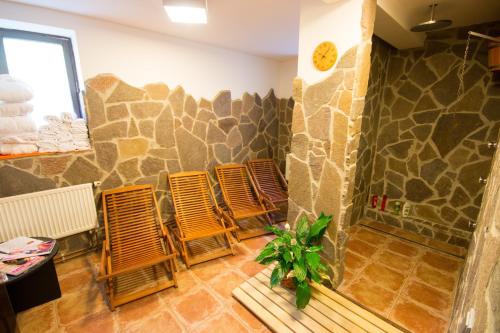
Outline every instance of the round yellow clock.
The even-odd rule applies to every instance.
[[[313,63],[316,68],[321,71],[326,71],[330,69],[335,63],[337,59],[338,54],[337,49],[334,43],[329,41],[326,41],[319,44],[314,51],[313,56]]]

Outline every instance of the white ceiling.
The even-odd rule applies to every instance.
[[[422,46],[425,35],[424,33],[414,33],[409,31],[411,27],[419,23],[429,20],[430,14],[429,5],[434,2],[438,3],[435,14],[435,19],[450,19],[454,21],[451,27],[458,27],[500,20],[500,0],[389,0],[377,0],[378,5],[377,10],[375,26],[375,33],[382,38],[396,47],[401,49]]]
[[[163,33],[173,36],[226,48],[238,50],[248,53],[278,59],[284,59],[297,56],[298,42],[299,0],[208,0],[208,25],[187,25],[171,23],[162,7],[162,0],[10,0],[10,1],[54,9],[66,12],[88,16],[142,29]]]
[[[299,0],[208,0],[209,14],[209,21],[207,25],[181,25],[171,23],[162,7],[162,0],[9,0],[15,2],[54,9],[97,18],[133,27],[167,34],[173,36],[266,57],[283,60],[297,55],[298,44]],[[396,47],[405,48],[422,46],[424,34],[409,32],[410,27],[429,18],[428,6],[433,0],[378,0],[377,17],[375,27],[375,33]],[[438,0],[437,18],[452,19],[454,27],[492,21],[500,19],[500,0]]]

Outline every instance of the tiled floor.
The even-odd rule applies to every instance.
[[[94,280],[98,267],[99,255],[95,254],[81,257],[56,265],[63,296],[59,299],[19,314],[18,321],[21,333],[52,332],[146,332],[150,333],[161,332],[175,333],[180,332],[229,332],[233,333],[246,332],[270,332],[266,327],[231,296],[231,291],[249,277],[261,271],[264,267],[253,261],[259,251],[271,238],[265,236],[244,241],[236,245],[237,255],[214,260],[194,266],[187,270],[180,264],[181,271],[178,275],[179,288],[171,288],[117,308],[114,312],[110,311],[103,297],[103,292]]]
[[[237,255],[214,260],[194,266],[188,271],[180,264],[181,271],[178,275],[179,287],[169,289],[117,308],[115,312],[110,311],[103,297],[103,291],[94,280],[98,267],[99,254],[93,254],[74,259],[56,266],[63,295],[60,299],[19,314],[18,319],[21,333],[50,332],[201,332],[269,332],[268,328],[231,297],[231,291],[249,277],[265,268],[253,261],[259,251],[271,238],[265,236],[244,241],[235,246]],[[437,333],[446,331],[457,281],[463,264],[462,260],[363,226],[354,226],[351,231],[346,260],[345,280],[338,290],[366,307],[414,332],[430,332]]]
[[[446,332],[449,320],[456,288],[463,265],[463,260],[457,257],[363,226],[358,225],[351,228],[350,239],[347,244],[346,265],[344,280],[338,290],[371,310],[413,332],[424,332],[435,333]]]

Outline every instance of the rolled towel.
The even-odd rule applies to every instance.
[[[87,127],[87,125],[85,119],[78,118],[73,120],[71,125],[73,126],[71,127]]]
[[[33,99],[33,92],[30,86],[22,81],[11,76],[7,74],[0,74],[0,101],[11,103],[24,102]]]
[[[37,152],[38,150],[38,146],[34,144],[0,144],[0,154],[4,155],[17,154],[23,154]]]
[[[17,129],[16,117],[0,117],[0,136],[5,135],[14,134],[18,132]]]
[[[61,121],[65,123],[69,123],[71,124],[73,122],[74,118],[72,114],[67,112],[63,112],[62,114],[61,112],[61,118],[60,116]]]
[[[70,131],[71,133],[76,135],[79,134],[85,134],[85,136],[88,132],[88,129],[87,128],[77,129],[72,128]]]
[[[58,147],[58,151],[65,152],[76,150],[76,146],[72,143],[74,142],[71,142],[67,143],[59,143],[57,147]]]
[[[37,130],[36,125],[34,121],[31,117],[26,115],[26,116],[11,117],[16,120],[17,129],[17,133],[30,132],[37,132]]]
[[[33,105],[29,103],[25,102],[21,103],[4,103],[0,102],[0,117],[4,117],[23,116],[32,112],[33,110]]]
[[[73,137],[70,133],[66,132],[61,132],[56,135],[57,142],[71,142],[73,141]]]
[[[0,143],[9,144],[20,144],[29,143],[33,144],[37,142],[39,138],[38,137],[37,133],[21,133],[19,134],[15,134],[4,136],[0,136]]]
[[[89,138],[87,134],[72,134],[72,137],[74,141],[84,140],[88,140],[88,138]]]

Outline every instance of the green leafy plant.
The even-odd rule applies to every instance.
[[[322,263],[319,253],[323,248],[319,243],[325,232],[332,218],[321,213],[317,220],[311,226],[304,215],[298,222],[295,233],[291,231],[288,223],[285,230],[272,226],[267,227],[268,230],[273,232],[277,237],[266,245],[256,259],[257,262],[266,265],[276,262],[270,278],[270,287],[272,288],[279,284],[285,279],[292,279],[296,288],[296,304],[297,308],[302,309],[308,304],[311,296],[310,281],[320,283],[325,280],[330,280],[328,275],[326,266]]]

